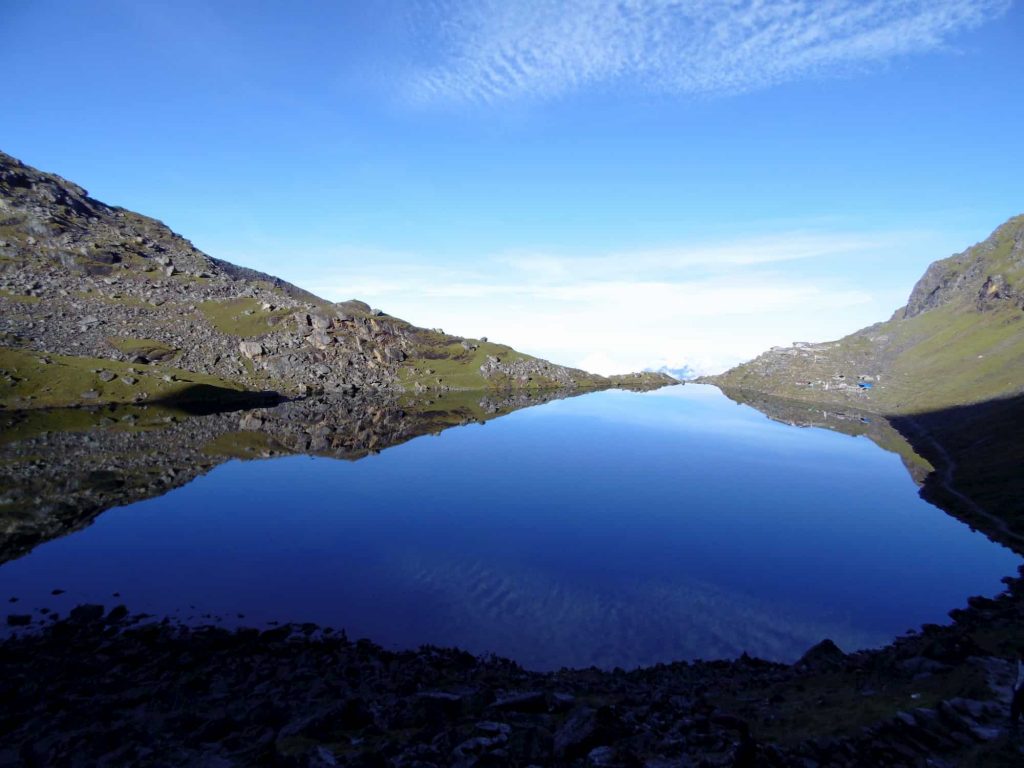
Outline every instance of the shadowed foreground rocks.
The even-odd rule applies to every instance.
[[[974,598],[949,627],[929,626],[881,650],[847,655],[827,640],[791,666],[744,657],[732,662],[683,662],[632,671],[588,669],[533,674],[508,660],[431,647],[396,653],[312,624],[232,630],[182,626],[131,614],[123,607],[78,606],[66,617],[8,614],[9,635],[0,648],[0,766],[180,765],[185,766],[649,766],[900,766],[1015,765],[1024,755],[1007,726],[1011,647],[1024,640],[1024,583],[1008,578],[1008,591],[997,600]]]

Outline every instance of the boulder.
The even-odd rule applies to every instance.
[[[845,661],[846,656],[838,646],[830,639],[825,639],[811,648],[801,657],[796,666],[815,671],[825,670],[837,668]]]
[[[239,343],[239,349],[242,355],[249,359],[253,359],[263,354],[265,350],[263,346],[260,342],[252,341],[243,341]]]
[[[570,760],[585,755],[592,749],[613,740],[616,732],[614,713],[607,706],[597,710],[586,706],[579,706],[571,712],[554,735],[554,752],[559,758]]]
[[[335,339],[323,330],[315,330],[309,337],[311,343],[318,348],[325,349],[334,343]]]

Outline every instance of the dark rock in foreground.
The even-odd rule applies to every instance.
[[[0,765],[289,766],[711,766],[1014,765],[1024,754],[1006,729],[1012,666],[1005,656],[1024,639],[1024,584],[1008,578],[1009,591],[996,600],[972,600],[949,627],[930,626],[881,650],[847,655],[825,640],[793,667],[744,657],[732,662],[683,662],[632,671],[587,669],[534,674],[505,659],[430,647],[398,653],[314,625],[285,625],[266,630],[189,627],[130,616],[124,607],[77,606],[66,620],[37,616],[32,627],[15,631],[0,645]]]

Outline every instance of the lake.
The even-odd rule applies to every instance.
[[[0,565],[0,598],[17,597],[18,613],[44,608],[63,613],[79,602],[98,602],[188,621],[264,626],[271,621],[318,622],[396,649],[433,644],[507,656],[537,671],[567,666],[633,667],[672,660],[730,658],[743,653],[789,662],[826,636],[847,650],[878,646],[925,622],[941,623],[971,595],[996,595],[1020,559],[923,500],[900,457],[864,437],[780,423],[708,386],[685,385],[644,393],[608,391],[558,400],[446,429],[435,412],[424,429],[411,429],[409,410],[397,412],[406,426],[381,442],[373,424],[394,423],[395,415],[360,413],[338,426],[284,430],[288,423],[244,414],[166,417],[171,432],[120,428],[132,420],[109,417],[101,427],[55,438],[37,431],[6,443],[21,451],[23,497],[50,457],[67,465],[33,495],[47,510],[93,504],[97,509],[69,533],[21,547],[32,551]],[[152,476],[139,500],[102,511],[107,485],[121,493],[147,471]],[[331,457],[329,447],[354,435],[365,449]],[[89,482],[66,479],[102,453],[105,469],[89,471]],[[303,443],[263,439],[271,423],[283,425],[275,434],[303,433]],[[187,449],[177,469],[164,469],[159,456]],[[142,457],[129,440],[148,440],[155,458]],[[8,475],[7,499],[19,490]],[[272,458],[240,460],[247,452]]]

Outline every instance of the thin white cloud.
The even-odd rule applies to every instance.
[[[598,274],[610,276],[627,274],[633,276],[646,274],[663,275],[685,270],[692,275],[692,270],[714,271],[742,267],[861,253],[890,245],[898,233],[889,233],[881,237],[860,234],[797,232],[786,232],[767,236],[739,239],[723,243],[712,243],[616,252],[594,256],[569,258],[563,256],[536,252],[503,255],[499,260],[538,279],[546,278],[555,281],[582,274]]]
[[[759,89],[806,76],[820,76],[865,67],[904,55],[944,49],[954,35],[999,17],[1010,6],[1010,0],[676,0],[566,0],[562,2],[493,0],[432,3],[421,15],[420,25],[431,38],[435,61],[411,74],[411,96],[422,101],[499,101],[523,96],[551,97],[589,85],[629,81],[655,90],[686,93],[731,93]]]

